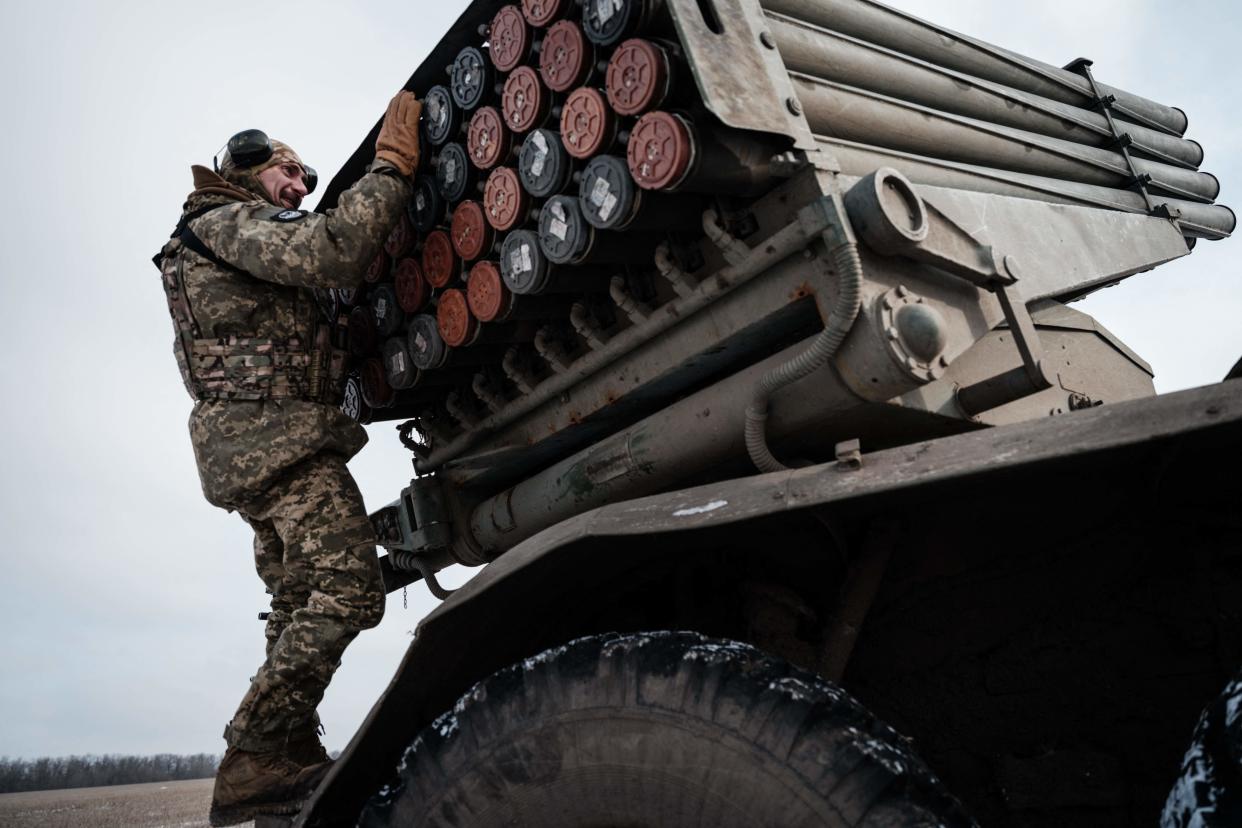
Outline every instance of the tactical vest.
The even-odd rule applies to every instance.
[[[152,259],[161,272],[166,298],[176,333],[174,351],[185,387],[194,400],[242,400],[297,399],[335,405],[341,401],[347,369],[347,353],[332,346],[332,325],[316,316],[308,328],[313,332],[311,343],[295,336],[282,340],[235,337],[204,338],[194,315],[183,280],[186,248],[224,269],[255,278],[217,256],[188,226],[190,221],[222,205],[213,205],[183,215],[165,247]]]

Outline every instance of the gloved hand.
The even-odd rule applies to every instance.
[[[423,104],[410,91],[402,90],[390,102],[376,142],[376,159],[386,161],[398,169],[403,175],[411,176],[418,167],[420,155],[419,122]]]

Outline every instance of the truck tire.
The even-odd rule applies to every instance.
[[[707,638],[691,631],[595,635],[558,646],[499,671],[473,687],[416,738],[406,752],[395,783],[382,789],[369,803],[359,824],[365,826],[711,826],[860,826],[894,828],[970,826],[974,823],[900,736],[839,688],[745,644]]]
[[[1240,673],[1202,713],[1195,728],[1191,744],[1183,759],[1180,775],[1167,798],[1161,821],[1161,828],[1234,828],[1242,824],[1242,673]]]

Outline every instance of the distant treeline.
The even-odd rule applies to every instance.
[[[214,776],[220,757],[212,754],[185,755],[159,754],[150,756],[92,755],[29,760],[0,757],[0,793],[118,785],[204,778]]]

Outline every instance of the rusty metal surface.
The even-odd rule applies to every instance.
[[[1008,470],[1130,446],[1214,427],[1242,428],[1242,381],[1230,381],[1201,388],[1095,408],[1070,414],[928,441],[865,455],[863,467],[847,475],[836,474],[835,464],[738,479],[602,507],[559,524],[520,544],[478,574],[463,590],[457,601],[465,602],[553,548],[596,535],[641,535],[657,532],[684,531],[752,519],[768,513],[810,507],[916,487],[931,488],[960,477]],[[454,611],[456,604],[444,604],[424,619],[422,625],[431,625]]]
[[[795,147],[807,150],[814,149],[814,140],[799,107],[789,105],[797,101],[787,73],[772,40],[757,0],[666,0],[677,28],[699,90],[708,109],[724,123],[735,128],[783,135],[791,139]],[[714,19],[705,20],[704,7]]]
[[[471,660],[489,651],[492,624],[475,622],[479,616],[492,618],[489,600],[502,592],[506,583],[545,557],[557,552],[563,565],[572,559],[588,566],[595,547],[588,541],[610,537],[644,537],[659,532],[690,533],[708,528],[740,524],[763,516],[865,500],[881,510],[885,502],[918,502],[933,492],[966,480],[1013,480],[1026,469],[1052,475],[1061,463],[1107,468],[1136,453],[1159,454],[1162,446],[1193,444],[1201,462],[1217,462],[1211,445],[1236,445],[1242,437],[1242,382],[1234,381],[1159,397],[1080,411],[1064,416],[959,435],[864,455],[861,469],[842,472],[833,464],[729,481],[605,507],[561,523],[522,544],[486,568],[422,622],[400,669],[296,824],[304,827],[349,823],[377,783],[382,768],[394,767],[398,754],[416,732],[479,676]],[[632,555],[642,555],[644,544],[632,544]]]
[[[662,401],[726,367],[749,347],[752,355],[762,354],[764,341],[779,342],[782,328],[775,329],[777,339],[762,336],[762,320],[798,298],[800,285],[807,284],[825,315],[836,285],[817,263],[795,257],[769,263],[760,278],[719,296],[709,305],[697,298],[676,304],[582,360],[533,394],[518,399],[453,445],[439,448],[422,468],[426,471],[454,460],[453,473],[460,482],[473,481],[486,467],[503,465],[512,477],[624,426]],[[1002,256],[1013,256],[1023,264],[1020,290],[1026,302],[1053,296],[1076,295],[1186,254],[1186,243],[1171,223],[1151,217],[919,185],[916,189],[941,215]],[[936,299],[955,331],[946,358],[952,360],[985,334],[1002,316],[988,294],[974,290],[972,297],[912,260],[867,259],[868,292],[883,292],[900,284]],[[817,192],[807,175],[794,180],[755,204],[753,211],[765,233],[774,234],[795,222],[795,207],[813,201]],[[854,344],[846,347],[860,365],[867,360]],[[903,392],[898,383],[884,399]],[[853,177],[842,177],[846,187],[855,183]],[[767,245],[756,242],[756,255]]]
[[[821,308],[832,299],[834,282],[812,263],[795,258],[769,266],[759,279],[710,303],[681,303],[687,307],[705,307],[700,313],[663,313],[658,335],[640,326],[627,332],[627,340],[639,346],[610,365],[607,357],[622,345],[618,340],[575,364],[572,370],[494,415],[460,442],[435,452],[427,469],[470,452],[455,472],[463,482],[474,478],[481,467],[513,463],[516,452],[542,442],[542,449],[525,457],[527,467],[539,465],[635,420],[645,409],[725,365],[730,336],[755,336],[754,324],[790,301],[804,281],[816,295]],[[1021,292],[1027,302],[1051,296],[1078,295],[1187,253],[1186,243],[1171,223],[1151,217],[919,185],[917,191],[936,206],[937,211],[1003,256],[1015,256],[1023,265]],[[943,311],[959,332],[974,303],[992,301],[986,295],[973,300],[907,259],[890,263],[881,259],[867,261],[868,290],[883,292],[901,283],[928,296],[940,291]],[[793,219],[793,208],[816,197],[806,181],[798,178],[754,205],[753,213],[769,234]],[[961,354],[1000,319],[999,309],[992,309],[967,328],[970,338],[957,343],[946,358]],[[705,351],[719,348],[718,359],[703,361]],[[520,473],[521,464],[506,466],[512,474]],[[842,177],[846,187],[855,183],[852,177]],[[688,373],[669,373],[693,365]],[[597,363],[607,370],[592,371]]]
[[[789,309],[811,294],[822,310],[834,290],[833,279],[793,259],[756,262],[744,279],[717,290],[737,274],[708,249],[709,267],[695,274],[705,287],[655,309],[646,320],[624,327],[608,342],[600,335],[562,371],[508,399],[488,399],[468,425],[432,446],[430,456],[418,462],[420,473],[448,467],[458,483],[493,487],[564,456],[620,428],[719,375],[745,366],[775,349],[803,323],[800,311]],[[921,185],[918,189],[955,223],[985,243],[1021,260],[1025,271],[1020,293],[1025,300],[1076,295],[1186,253],[1177,226],[1164,219]],[[780,84],[793,88],[763,10],[755,0],[669,0],[683,46],[709,101],[726,124],[782,130],[802,142],[803,108]],[[747,239],[760,259],[766,243],[792,225],[796,212],[823,192],[792,183],[750,207],[752,218],[763,232]],[[416,88],[437,79],[434,67],[474,40],[478,22],[489,21],[500,4],[475,0],[409,82]],[[970,341],[952,351],[959,355],[997,320],[986,298],[962,294],[943,298],[949,326]],[[869,369],[892,372],[884,352],[865,358],[855,349],[847,379],[854,391],[873,382],[868,399],[885,390],[903,394],[904,376],[891,383]],[[920,294],[932,293],[937,277],[926,268],[907,263],[868,266],[868,279],[877,293],[909,281],[918,282]],[[730,106],[754,121],[746,124],[731,120]],[[430,281],[438,282],[434,268],[426,270]],[[325,207],[336,197],[326,193]],[[855,179],[842,176],[844,187]]]
[[[495,647],[495,620],[523,609],[512,597],[529,586],[532,568],[610,572],[652,553],[646,540],[675,532],[681,537],[843,504],[906,510],[913,499],[973,480],[1014,487],[1017,501],[1039,471],[1046,501],[1048,468],[1080,472],[1187,439],[1202,449],[1221,433],[1237,444],[1242,427],[1242,382],[1136,402],[1116,402],[1151,393],[1150,367],[1095,323],[1056,305],[1021,313],[1027,302],[1069,299],[1188,253],[1183,234],[1216,238],[1233,231],[1234,215],[1224,206],[1191,203],[1216,197],[1215,179],[1186,170],[1198,147],[1158,128],[1181,113],[1128,95],[1126,104],[1158,121],[1138,134],[1157,163],[1122,168],[1099,144],[1098,116],[1088,114],[1081,78],[927,25],[867,0],[665,0],[706,107],[727,126],[785,136],[812,155],[811,164],[794,152],[772,159],[769,167],[794,176],[754,203],[722,202],[736,229],[702,242],[703,267],[661,286],[676,297],[633,314],[615,330],[593,327],[573,356],[511,399],[473,383],[479,402],[418,464],[450,493],[437,546],[408,545],[382,565],[389,588],[423,576],[440,596],[433,571],[455,558],[481,564],[489,553],[505,553],[423,622],[401,668],[298,824],[348,819],[409,738],[484,669],[520,656],[523,629],[506,630]],[[915,181],[913,202],[934,225],[933,243],[917,250],[873,236],[864,252],[863,310],[848,341],[812,391],[793,387],[800,406],[777,401],[773,429],[813,459],[840,441],[839,462],[746,479],[732,466],[749,379],[765,360],[819,328],[839,289],[822,242],[817,206],[888,162]],[[475,0],[405,85],[424,92],[500,7],[500,0]],[[855,76],[832,77],[821,39],[845,40],[790,20],[774,35],[764,8],[852,31],[925,59],[927,66],[864,44],[851,46]],[[994,394],[969,417],[958,389],[1040,366],[1056,370],[1054,386],[1037,394]],[[823,669],[839,676],[881,575],[874,570],[831,630]],[[1155,173],[1185,223],[1145,214],[1154,205],[1123,187],[1139,168]],[[371,159],[374,129],[322,196],[320,210],[329,208]],[[425,275],[442,286],[460,265],[450,250]],[[1021,271],[1005,314],[989,288]],[[465,341],[473,336],[465,302],[448,339]],[[922,318],[928,337],[908,341],[899,319]],[[961,70],[990,76],[954,96]],[[796,47],[802,78],[791,76],[781,59]],[[599,546],[617,538],[621,552],[603,561]],[[450,522],[464,552],[448,552]],[[691,482],[712,484],[652,495]],[[960,70],[940,72],[932,58]],[[934,75],[938,91],[919,86]]]
[[[572,438],[566,431],[606,409],[611,417],[635,416],[616,404],[628,395],[637,401],[643,392],[664,396],[684,390],[685,380],[672,379],[664,388],[650,388],[651,381],[668,375],[670,371],[689,366],[692,381],[704,379],[700,365],[719,371],[719,359],[731,356],[729,340],[743,332],[752,337],[758,350],[770,345],[756,328],[767,315],[806,297],[797,287],[808,278],[806,262],[794,255],[815,242],[824,225],[812,216],[800,220],[800,211],[823,191],[815,176],[807,174],[782,186],[755,209],[761,229],[749,260],[725,267],[719,256],[707,263],[702,284],[690,295],[663,305],[642,324],[625,329],[603,346],[576,360],[569,370],[542,382],[535,392],[514,400],[506,409],[486,419],[479,427],[434,452],[427,462],[418,464],[420,471],[431,471],[471,450],[476,454],[491,454],[501,449],[524,448],[551,435],[563,440]]]
[[[480,503],[473,511],[469,529],[477,543],[494,555],[549,526],[600,505],[671,489],[705,470],[745,456],[743,407],[739,404],[764,374],[807,348],[804,341],[732,375],[718,383],[665,408],[629,428],[601,440]],[[796,386],[784,390],[773,398],[774,417],[768,428],[773,438],[833,433],[832,416],[864,402],[849,391],[831,367],[823,367]],[[800,450],[814,452],[817,439],[799,439]]]

